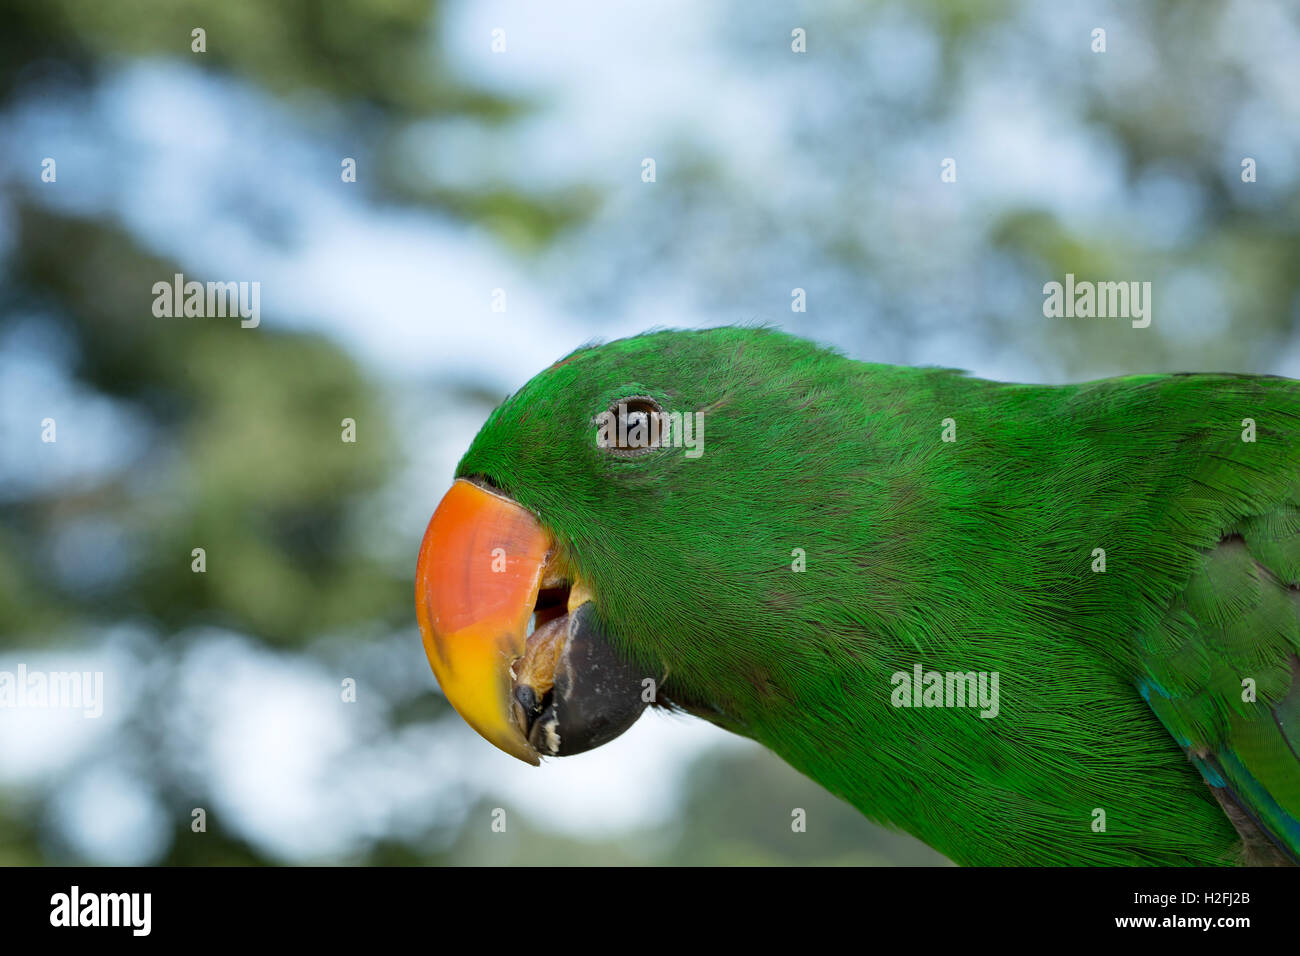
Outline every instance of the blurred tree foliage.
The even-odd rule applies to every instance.
[[[101,222],[70,219],[26,204],[17,219],[22,238],[7,266],[15,280],[5,289],[5,313],[47,315],[75,344],[74,375],[147,422],[152,440],[137,459],[85,489],[39,488],[3,508],[7,527],[31,562],[10,565],[0,584],[0,611],[9,634],[65,633],[82,621],[144,615],[169,632],[203,620],[284,644],[377,618],[397,621],[410,588],[372,561],[358,560],[350,509],[358,497],[377,489],[393,464],[394,451],[380,401],[348,358],[321,337],[244,331],[237,322],[152,319],[150,286],[179,269],[144,253],[120,230]],[[47,557],[61,525],[106,514],[121,526],[136,557],[98,588],[60,573]],[[340,422],[349,416],[362,424],[365,452],[340,440]],[[202,542],[210,565],[202,575],[190,570],[193,543]]]
[[[0,276],[0,338],[17,335],[46,344],[88,402],[108,402],[123,436],[84,436],[131,450],[106,468],[65,480],[41,475],[6,484],[10,493],[0,501],[0,649],[75,643],[116,622],[134,622],[171,641],[198,627],[220,627],[301,653],[319,635],[374,633],[377,627],[411,628],[409,570],[376,558],[364,545],[361,511],[401,460],[382,393],[338,346],[317,335],[240,328],[237,321],[158,319],[151,314],[152,285],[183,269],[148,252],[128,230],[105,215],[79,215],[35,201],[26,183],[0,182],[10,234]],[[167,58],[259,87],[295,106],[308,133],[321,110],[343,114],[337,122],[390,146],[406,125],[432,118],[464,116],[483,123],[507,122],[525,107],[447,76],[433,54],[439,7],[428,0],[263,3],[258,0],[174,3],[19,0],[8,4],[0,42],[0,111],[27,102],[70,101],[134,58]],[[128,752],[172,818],[175,835],[164,863],[254,863],[264,861],[266,852],[223,830],[217,815],[202,841],[187,840],[191,808],[212,802],[174,763],[163,738],[169,715],[165,693],[140,703],[112,744]],[[55,779],[47,791],[0,795],[0,863],[76,860],[42,808],[67,780]],[[501,191],[493,207],[533,224],[536,239],[574,216],[565,199]],[[415,198],[456,215],[475,205],[449,191]],[[32,462],[32,435],[6,435],[4,454]],[[414,201],[398,180],[381,176],[377,201]],[[419,716],[442,715],[446,709],[428,684]],[[78,454],[76,424],[63,420],[59,446]],[[189,51],[194,26],[207,29],[207,53],[200,58]],[[181,649],[153,653],[164,675],[172,672]],[[206,550],[206,573],[193,573],[191,551],[198,544]],[[343,418],[357,421],[358,444],[340,439]],[[381,168],[391,172],[398,160],[380,147]],[[67,566],[65,542],[85,556]],[[107,538],[84,532],[108,527]]]
[[[1043,381],[1070,381],[1142,371],[1275,371],[1283,353],[1300,363],[1300,136],[1291,64],[1300,52],[1300,7],[1275,0],[1053,4],[1019,0],[886,0],[760,5],[733,0],[720,20],[725,66],[764,107],[730,151],[688,126],[656,149],[662,173],[651,197],[634,188],[612,195],[591,227],[563,237],[548,251],[554,262],[584,261],[601,249],[616,265],[583,273],[573,285],[576,307],[609,310],[667,288],[719,322],[758,318],[850,350],[863,359],[908,364],[930,361],[936,339],[950,343],[948,365],[1005,369]],[[1116,320],[1048,320],[1042,314],[1044,284],[1071,274],[1086,281],[1147,280],[1155,287],[1152,328],[1127,335]],[[806,288],[807,312],[790,311],[791,288]],[[807,54],[789,51],[794,26],[806,30]],[[940,182],[941,162],[955,160],[956,181]],[[1107,51],[1094,53],[1092,31],[1107,30]],[[1255,182],[1241,180],[1247,156],[1259,166]]]
[[[409,583],[357,555],[354,505],[386,479],[397,455],[381,401],[349,357],[319,336],[241,330],[235,322],[156,320],[150,314],[152,284],[183,270],[148,253],[120,225],[100,219],[77,218],[32,201],[18,183],[3,183],[13,231],[0,300],[0,318],[8,327],[37,315],[73,353],[71,373],[83,384],[120,403],[151,438],[139,456],[85,489],[39,488],[4,505],[4,548],[0,556],[0,619],[3,638],[68,632],[76,615],[107,620],[140,613],[171,631],[199,621],[217,623],[283,644],[373,620],[405,620]],[[99,3],[92,0],[22,0],[9,4],[0,42],[0,109],[26,98],[72,97],[71,86],[87,86],[132,57],[164,57],[235,77],[296,103],[309,129],[312,112],[327,105],[386,141],[414,121],[459,115],[494,124],[515,117],[524,107],[446,75],[433,53],[440,8],[430,0],[262,3],[258,0]],[[41,558],[60,525],[88,515],[110,515],[139,546],[137,559],[101,589],[64,579]],[[565,203],[513,193],[494,200],[496,208],[532,222],[544,233],[565,217],[546,212]],[[188,557],[194,541],[204,542],[212,558],[208,574],[191,574]],[[339,440],[343,417],[359,421],[365,452]],[[207,54],[191,54],[191,29],[207,30]],[[474,206],[446,191],[463,209]]]

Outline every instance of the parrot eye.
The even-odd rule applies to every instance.
[[[662,438],[662,409],[655,400],[642,396],[622,398],[606,411],[597,416],[597,445],[620,457],[633,457],[647,453],[661,446]]]

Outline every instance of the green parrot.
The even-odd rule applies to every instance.
[[[682,710],[757,741],[874,821],[905,830],[962,865],[1294,864],[1300,856],[1300,382],[1278,377],[1226,374],[1139,375],[1060,387],[997,383],[950,370],[869,364],[770,328],[730,328],[655,332],[577,350],[543,371],[493,411],[456,469],[456,480],[429,522],[417,565],[416,606],[426,652],[446,696],[476,731],[507,752],[532,763],[597,747],[626,729],[648,705]]]

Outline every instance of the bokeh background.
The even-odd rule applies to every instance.
[[[413,616],[412,577],[418,542],[458,458],[494,403],[577,344],[658,327],[766,321],[874,361],[961,367],[990,378],[1056,382],[1159,369],[1300,373],[1300,8],[1286,0],[1078,3],[954,0],[607,4],[519,0],[5,0],[0,38],[0,669],[103,670],[106,701],[98,721],[68,711],[0,710],[0,863],[943,863],[914,839],[875,827],[755,746],[697,721],[652,714],[608,747],[533,770],[490,748],[449,711],[424,660]],[[1042,285],[1070,273],[1096,280],[1152,281],[1155,321],[1142,331],[1124,321],[1044,319]],[[261,282],[261,327],[218,318],[154,318],[151,286],[181,271],[188,279]],[[807,833],[790,832],[793,807],[807,810]],[[341,442],[341,419],[356,419],[357,443]],[[207,573],[191,572],[192,548],[206,549]],[[207,833],[190,831],[193,808],[207,810]],[[56,419],[57,442],[40,441],[42,419]],[[807,312],[791,311],[791,289],[806,289]],[[792,29],[806,30],[807,53],[791,52]],[[507,809],[507,833],[491,831],[495,807]],[[343,158],[356,159],[357,183],[341,180]],[[341,701],[340,682],[355,679],[357,702]],[[44,158],[57,160],[57,181],[41,181]],[[957,160],[957,182],[939,179],[947,157]],[[194,28],[206,30],[206,53],[191,52]],[[1257,182],[1241,181],[1245,157],[1257,162]],[[644,158],[656,160],[656,182],[641,181]]]

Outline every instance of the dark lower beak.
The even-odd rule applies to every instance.
[[[551,756],[567,756],[596,748],[625,732],[639,717],[654,696],[657,680],[617,656],[600,628],[597,610],[590,600],[569,613],[546,624],[531,635],[523,659],[517,663],[513,694],[515,722],[538,753]]]

